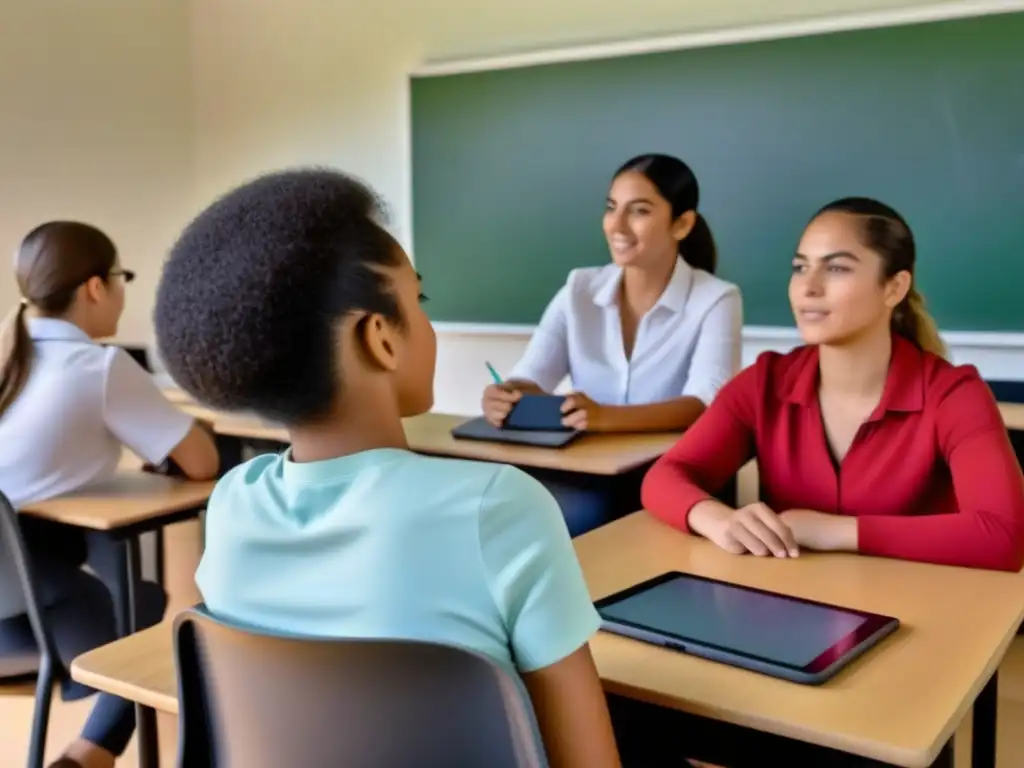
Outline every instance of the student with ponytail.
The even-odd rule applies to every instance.
[[[499,426],[523,393],[551,392],[568,375],[574,390],[563,403],[564,425],[593,432],[683,431],[709,406],[721,386],[739,370],[741,358],[742,300],[737,286],[715,277],[717,254],[710,228],[698,209],[700,188],[693,172],[682,160],[662,154],[646,154],[628,160],[615,173],[607,196],[603,226],[613,264],[574,270],[546,309],[524,355],[505,384],[488,386],[483,395],[482,412],[491,423]],[[562,503],[574,535],[595,526],[602,514],[571,514]],[[561,501],[568,497],[549,484]]]
[[[869,198],[845,198],[821,208],[805,229],[792,263],[789,297],[805,345],[785,355],[768,351],[728,384],[704,415],[648,473],[642,490],[645,507],[671,525],[707,538],[732,553],[797,557],[801,550],[844,551],[969,567],[1016,571],[1024,565],[1024,482],[993,395],[972,365],[954,366],[945,359],[945,348],[914,284],[915,242],[908,223],[892,208]],[[752,457],[758,460],[761,500],[737,510],[715,501],[710,495]]]
[[[213,439],[165,399],[151,377],[122,348],[101,346],[93,340],[114,335],[124,306],[125,286],[135,276],[120,264],[115,246],[103,232],[83,223],[58,221],[40,225],[26,237],[16,255],[16,277],[22,298],[0,331],[0,487],[16,509],[81,488],[109,477],[117,468],[125,446],[153,465],[171,457],[187,477],[206,479],[216,476],[219,461]],[[19,519],[60,658],[66,669],[77,655],[117,639],[111,595],[126,564],[123,546],[75,528],[27,516]],[[107,768],[124,751],[135,727],[133,704],[101,693],[80,737],[53,766]],[[27,644],[34,642],[13,565],[0,555],[0,675],[16,675]],[[163,616],[167,597],[158,585],[144,582],[138,592],[136,610],[142,626],[156,624]],[[66,701],[95,692],[67,679],[62,690]],[[81,569],[87,562],[95,576]]]

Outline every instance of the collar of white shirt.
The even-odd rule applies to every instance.
[[[59,340],[92,342],[91,338],[83,330],[73,323],[64,320],[53,318],[29,318],[27,325],[29,336],[34,340]]]
[[[685,306],[693,281],[693,269],[681,257],[677,257],[676,264],[668,284],[656,303],[655,307],[664,307],[676,313],[681,312]],[[621,282],[623,272],[622,268],[612,264],[612,268],[607,270],[606,276],[602,276],[603,282],[595,289],[594,300],[597,305],[604,307],[618,306],[618,289]]]

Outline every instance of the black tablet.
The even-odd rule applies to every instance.
[[[451,430],[452,436],[457,439],[525,445],[549,448],[563,448],[579,437],[581,433],[577,431],[560,429],[547,431],[535,429],[514,429],[493,427],[483,416],[465,421]]]
[[[603,620],[602,629],[693,655],[804,684],[821,684],[832,676],[900,626],[896,618],[789,596],[680,572],[669,572],[596,602],[596,607]]]
[[[571,432],[571,428],[563,426],[562,422],[564,415],[561,411],[565,398],[561,396],[551,395],[525,394],[515,404],[505,419],[502,428],[507,429],[524,431]]]

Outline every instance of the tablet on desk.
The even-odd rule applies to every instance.
[[[761,590],[679,572],[669,572],[596,602],[604,630],[693,655],[804,684],[821,684],[899,627],[899,619]]]
[[[465,422],[452,429],[451,433],[454,438],[459,439],[526,445],[549,448],[563,448],[582,434],[577,431],[566,430],[548,431],[533,429],[514,429],[493,427],[483,416]]]
[[[514,405],[505,419],[501,429],[532,431],[559,432],[572,432],[572,428],[566,427],[561,423],[565,415],[560,411],[566,398],[560,396],[550,395],[524,394]]]

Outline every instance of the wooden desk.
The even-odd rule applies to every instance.
[[[21,508],[21,513],[98,532],[125,543],[125,565],[121,571],[113,602],[120,636],[129,636],[139,628],[137,589],[142,580],[141,567],[140,534],[153,531],[162,533],[163,526],[196,516],[206,504],[214,486],[214,482],[193,482],[132,470],[119,470],[112,478],[82,490]],[[151,709],[137,707],[139,762],[142,768],[156,767],[158,760],[155,715]],[[163,539],[158,534],[158,580],[163,581]]]
[[[405,429],[411,450],[421,453],[511,464],[517,466],[556,470],[581,474],[611,476],[620,475],[651,463],[668,450],[680,437],[680,433],[671,433],[584,435],[563,449],[553,449],[456,439],[451,436],[451,429],[467,420],[467,417],[433,413],[405,420]]]
[[[671,531],[645,513],[637,513],[574,540],[594,599],[662,572],[675,569],[795,595],[895,615],[904,623],[900,630],[823,687],[801,686],[600,632],[591,644],[603,682],[609,691],[721,721],[912,768],[929,765],[970,710],[973,701],[996,670],[1024,614],[1024,576],[853,556],[807,554],[793,561],[730,556],[705,541]],[[159,626],[81,656],[71,665],[74,680],[174,714],[178,710],[170,621]]]
[[[173,648],[173,620],[168,619],[160,624],[81,655],[72,662],[71,671],[73,679],[95,688],[154,709],[174,714],[178,714],[178,696]]]
[[[903,766],[928,766],[949,740],[1000,663],[1024,615],[1024,576],[1013,574],[928,565],[850,555],[803,555],[795,561],[730,556],[704,540],[676,533],[642,512],[590,532],[574,542],[595,600],[667,570],[679,570],[783,593],[896,616],[903,622],[900,630],[821,688],[796,685],[603,633],[594,639],[593,652],[607,690],[738,725]]]
[[[1008,429],[1017,430],[1024,430],[1024,403],[1009,403],[999,402],[999,408]]]
[[[679,439],[679,433],[660,433],[640,435],[589,435],[561,450],[457,440],[451,437],[449,430],[469,417],[431,413],[404,421],[411,449],[421,453],[507,463],[515,465],[599,475],[617,475],[645,465],[659,457]],[[265,440],[284,443],[289,440],[283,428],[254,416],[218,412],[197,404],[185,393],[177,389],[167,389],[163,392],[173,402],[194,416],[210,423],[218,434],[253,440]],[[1008,429],[1024,430],[1024,404],[1000,402],[999,408]]]
[[[206,504],[214,486],[213,482],[192,482],[136,471],[119,471],[112,479],[80,491],[28,506],[22,509],[22,513],[78,527],[106,531],[121,529],[158,518],[166,518],[177,513],[191,511]]]
[[[562,450],[454,439],[450,431],[469,417],[446,414],[430,413],[403,421],[410,449],[418,453],[486,461],[590,475],[616,476],[647,465],[664,453],[679,439],[679,433],[660,433],[617,435],[585,435]],[[218,434],[252,440],[264,440],[287,443],[288,437],[285,429],[257,417],[219,412],[197,404],[179,390],[164,390],[170,400],[195,417],[211,423]]]

